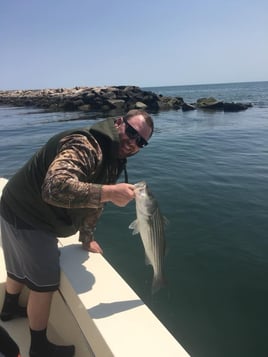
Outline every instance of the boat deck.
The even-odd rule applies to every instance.
[[[54,295],[48,329],[48,335],[52,342],[59,344],[75,344],[76,350],[76,357],[94,356],[99,357],[145,357],[149,356],[160,357],[166,356],[171,357],[185,357],[189,355],[178,342],[130,287],[105,259],[102,255],[87,252],[81,249],[81,245],[78,241],[78,234],[67,238],[59,238],[59,244],[61,267],[61,281],[59,291]],[[29,333],[27,319],[16,319],[2,324],[10,332],[21,348],[22,357],[28,357],[29,341]],[[4,282],[6,277],[2,249],[0,245],[0,306],[2,306],[4,291]],[[25,304],[27,299],[27,289],[21,297]],[[0,190],[7,181],[0,178]]]

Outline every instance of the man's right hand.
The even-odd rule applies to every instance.
[[[101,198],[101,202],[109,202],[109,201],[116,205],[120,207],[122,207],[126,206],[129,202],[135,198],[135,195],[134,190],[135,186],[131,184],[125,183],[118,183],[120,184],[110,185],[103,185],[102,188]]]

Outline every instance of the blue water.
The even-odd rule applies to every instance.
[[[212,112],[198,110],[189,112],[175,111],[162,112],[153,115],[156,129],[149,145],[129,161],[128,170],[130,182],[146,180],[157,198],[162,211],[169,221],[166,231],[168,250],[165,264],[168,287],[151,297],[150,291],[152,275],[151,267],[145,266],[142,245],[138,236],[132,236],[128,226],[135,217],[134,202],[122,209],[108,204],[104,213],[97,226],[96,237],[104,249],[104,255],[191,355],[198,357],[268,357],[268,240],[267,236],[268,228],[268,82],[147,88],[162,95],[181,96],[188,102],[195,102],[198,98],[212,96],[225,101],[252,102],[254,106],[245,111],[236,113]],[[93,123],[94,120],[80,113],[45,113],[32,109],[1,107],[0,112],[1,129],[0,134],[0,176],[9,177],[25,162],[32,153],[52,135],[60,130]]]

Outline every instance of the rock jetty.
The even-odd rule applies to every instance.
[[[150,91],[145,91],[135,86],[111,86],[107,87],[77,87],[70,89],[58,88],[60,89],[26,90],[20,90],[0,91],[0,105],[17,106],[24,106],[40,108],[50,111],[83,111],[87,112],[91,111],[110,112],[125,112],[131,109],[143,109],[152,112],[156,112],[160,110],[179,109],[183,103],[183,99],[179,97],[169,97],[156,94]]]
[[[246,109],[252,105],[249,103],[226,103],[213,98],[199,98],[196,103],[185,103],[182,97],[176,97],[164,96],[150,91],[146,91],[136,86],[105,86],[103,87],[76,87],[69,89],[61,88],[53,89],[31,90],[14,90],[0,91],[0,105],[13,106],[33,107],[52,112],[59,111],[73,111],[96,112],[108,113],[112,115],[117,114],[122,114],[131,109],[143,109],[152,113],[161,111],[182,109],[184,111],[199,109],[231,111],[238,111]]]

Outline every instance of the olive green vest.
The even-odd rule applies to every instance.
[[[47,171],[49,166],[57,154],[59,141],[65,136],[78,133],[86,136],[91,141],[97,142],[103,153],[103,159],[97,172],[96,176],[92,182],[99,184],[104,184],[115,183],[121,172],[125,164],[126,160],[118,160],[117,155],[119,144],[119,137],[112,118],[98,123],[90,127],[66,131],[53,136],[14,176],[10,179],[4,189],[2,196],[5,203],[14,214],[16,216],[33,227],[33,228],[50,231],[62,237],[71,235],[78,231],[84,218],[93,209],[69,209],[58,207],[48,204],[42,200],[41,193],[41,188]],[[111,167],[113,173],[111,176]]]

